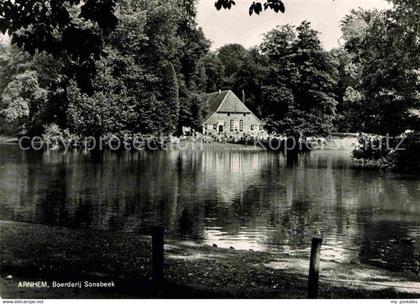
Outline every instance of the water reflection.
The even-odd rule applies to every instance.
[[[347,152],[315,152],[299,157],[293,166],[281,155],[267,152],[179,151],[147,153],[105,154],[98,160],[77,152],[66,155],[55,153],[20,152],[13,146],[0,146],[0,219],[97,230],[115,230],[127,233],[138,233],[143,227],[154,224],[164,225],[174,237],[207,244],[215,243],[222,247],[234,247],[238,249],[271,250],[295,250],[307,248],[313,234],[323,234],[326,240],[324,248],[336,259],[357,259],[364,263],[393,270],[403,269],[415,272],[418,268],[419,242],[413,242],[420,237],[420,178],[382,174],[375,171],[353,170]]]

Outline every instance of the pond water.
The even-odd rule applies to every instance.
[[[65,154],[57,152],[25,152],[12,145],[0,146],[0,219],[83,229],[118,231],[122,233],[140,233],[145,226],[163,225],[173,238],[199,243],[239,249],[295,251],[308,248],[313,235],[320,234],[324,236],[323,255],[339,262],[355,259],[359,262],[396,271],[418,271],[420,229],[420,175],[400,175],[369,170],[354,170],[348,151],[317,151],[302,155],[296,164],[290,165],[282,154],[267,152],[204,150],[145,152],[119,154],[106,153],[99,159],[77,152]]]

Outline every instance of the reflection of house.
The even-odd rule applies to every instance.
[[[209,94],[208,97],[207,106],[208,114],[203,123],[203,134],[218,134],[231,135],[248,133],[246,134],[258,134],[263,132],[263,124],[244,104],[232,91],[228,90],[226,91],[221,91]]]
[[[207,199],[216,196],[217,201],[222,202],[226,206],[230,205],[236,200],[241,200],[244,192],[250,187],[259,181],[262,169],[269,159],[269,154],[249,153],[244,153],[220,151],[204,151],[200,154],[201,158],[201,172],[200,176],[202,180],[200,182],[207,187],[202,195]],[[206,172],[210,174],[203,174]]]

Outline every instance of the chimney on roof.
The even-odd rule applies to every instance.
[[[242,102],[245,103],[246,95],[245,94],[245,90],[242,90]]]
[[[220,95],[222,91],[220,88],[219,91],[218,95]]]

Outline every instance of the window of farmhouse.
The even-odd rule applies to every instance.
[[[230,120],[230,131],[234,131],[234,121],[232,120]]]
[[[240,120],[240,130],[242,133],[243,129],[243,120]]]

